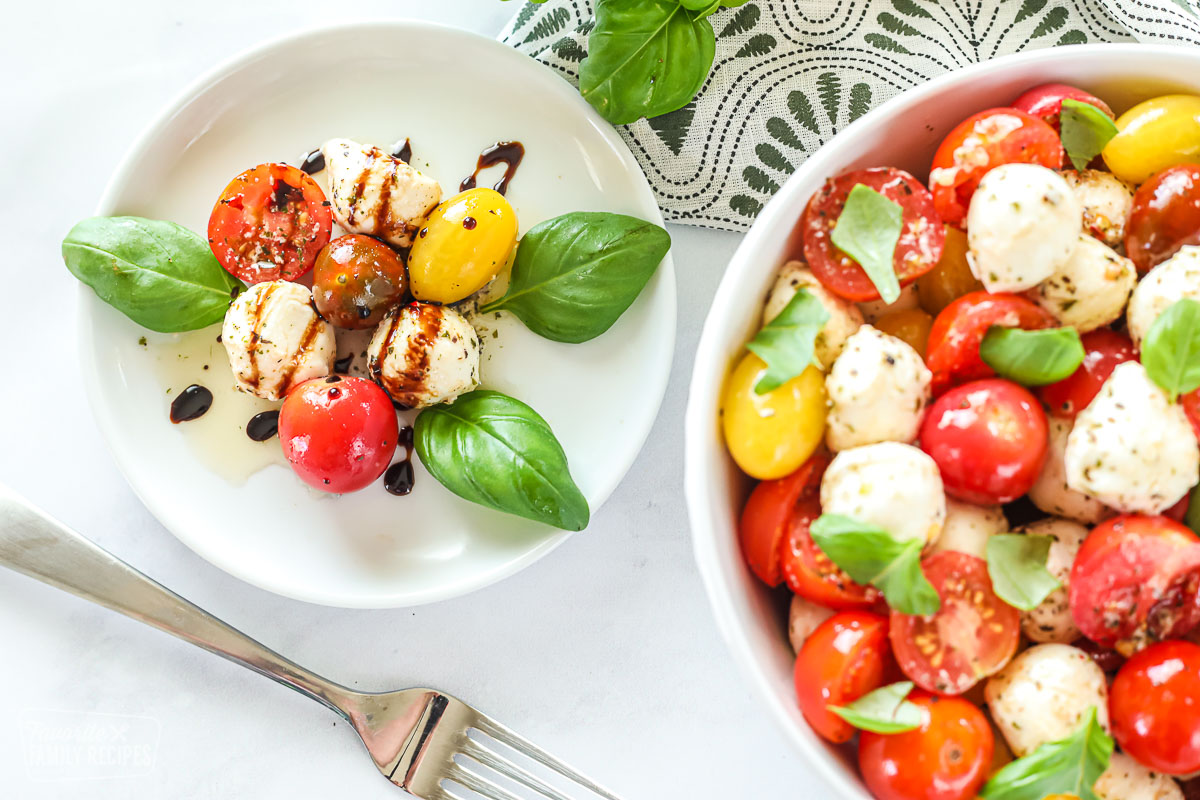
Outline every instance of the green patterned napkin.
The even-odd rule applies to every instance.
[[[712,72],[697,98],[679,111],[618,128],[646,173],[668,220],[730,230],[746,230],[764,204],[807,155],[872,107],[913,86],[958,67],[1026,49],[1091,42],[1138,41],[1200,45],[1200,23],[1195,0],[751,0],[742,6],[720,10],[710,18],[718,39]],[[500,38],[559,71],[575,84],[592,22],[592,0],[553,0],[523,4]]]

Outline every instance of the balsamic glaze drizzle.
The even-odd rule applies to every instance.
[[[211,390],[197,384],[192,384],[182,391],[172,402],[170,408],[170,421],[175,424],[196,419],[202,416],[212,407],[213,397]]]
[[[405,458],[391,465],[384,474],[384,489],[393,495],[402,496],[408,495],[413,489],[415,477],[411,458],[413,450],[413,427],[405,426],[400,429],[398,446],[404,447],[406,452]]]
[[[525,154],[525,149],[522,143],[518,141],[498,142],[482,151],[478,158],[474,172],[463,180],[458,190],[463,191],[476,187],[479,172],[498,163],[503,163],[507,166],[502,177],[493,187],[496,192],[504,195]]]
[[[278,429],[279,410],[268,410],[255,415],[251,418],[246,427],[246,434],[252,441],[263,442],[277,435]]]

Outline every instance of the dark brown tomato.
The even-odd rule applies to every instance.
[[[1159,172],[1139,187],[1135,194],[1130,218],[1127,225],[1125,241],[1128,256],[1140,272],[1145,272],[1169,258],[1186,245],[1200,244],[1200,164],[1180,164]]]
[[[384,243],[365,235],[349,234],[330,242],[318,255],[314,271],[313,297],[318,310],[324,318],[340,328],[362,329],[375,327],[389,310],[403,301],[408,289],[408,278],[405,265],[397,253]]]

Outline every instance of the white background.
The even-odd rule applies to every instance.
[[[714,627],[692,558],[682,493],[682,422],[693,349],[721,272],[738,241],[737,235],[671,226],[679,285],[679,332],[670,389],[649,442],[632,471],[589,529],[517,577],[465,598],[411,610],[353,611],[317,607],[273,596],[228,577],[185,549],[145,511],[119,476],[85,405],[75,347],[73,281],[59,258],[59,241],[75,220],[89,215],[120,155],[157,110],[197,75],[246,47],[293,29],[349,19],[423,17],[495,35],[516,7],[498,0],[397,0],[354,3],[211,0],[196,3],[74,0],[9,4],[5,11],[5,44],[0,50],[0,140],[3,147],[3,257],[0,263],[8,388],[0,392],[0,480],[160,581],[282,653],[338,681],[371,691],[428,684],[473,702],[628,798],[732,798],[819,797],[826,792],[785,743],[738,673]],[[262,678],[151,629],[10,572],[0,571],[0,796],[16,798],[385,798],[400,795],[376,773],[351,731],[328,711]],[[138,715],[156,721],[161,731],[154,768],[141,778],[46,782],[24,755],[23,725],[50,710]]]

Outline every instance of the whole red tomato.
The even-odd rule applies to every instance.
[[[1110,690],[1109,708],[1113,734],[1123,751],[1151,770],[1173,775],[1189,775],[1200,771],[1200,646],[1185,641],[1169,641],[1152,645],[1131,658],[1118,672]]]
[[[1137,359],[1137,351],[1129,337],[1108,328],[1100,328],[1081,335],[1081,342],[1085,350],[1084,359],[1075,372],[1063,380],[1037,388],[1037,393],[1051,415],[1067,419],[1074,419],[1077,414],[1089,405],[1118,364]]]
[[[1033,88],[1020,95],[1011,106],[1041,119],[1058,131],[1060,127],[1060,118],[1063,100],[1070,99],[1089,104],[1099,109],[1111,118],[1115,118],[1113,111],[1104,101],[1080,88],[1060,83],[1046,83]]]
[[[1200,164],[1180,164],[1159,172],[1140,186],[1135,193],[1125,239],[1127,254],[1140,272],[1144,272],[1171,257],[1183,246],[1200,244]]]
[[[744,559],[754,574],[768,586],[778,586],[783,580],[782,566],[781,562],[797,505],[806,497],[816,498],[822,476],[830,461],[829,454],[819,449],[811,458],[789,475],[779,479],[763,481],[756,486],[743,509],[739,524],[739,541]]]
[[[854,736],[855,727],[827,709],[829,705],[845,705],[882,686],[893,663],[888,638],[888,621],[886,617],[865,611],[842,611],[826,620],[806,640],[797,656],[794,672],[795,689],[800,710],[816,733],[834,743],[844,743]]]

